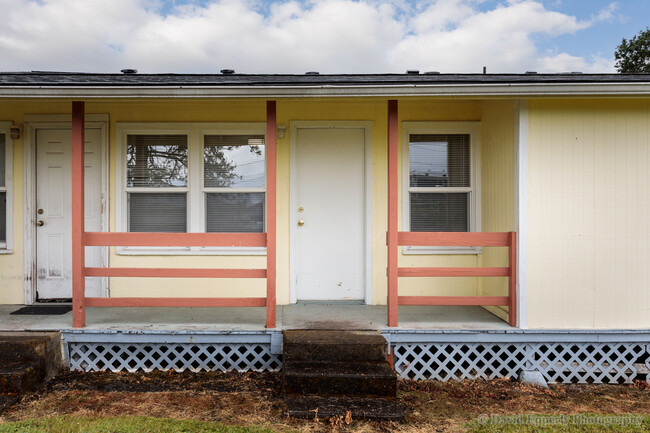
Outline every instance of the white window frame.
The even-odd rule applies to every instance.
[[[206,228],[205,207],[205,194],[211,192],[266,192],[266,188],[204,188],[203,145],[205,135],[259,135],[266,136],[266,123],[261,122],[229,123],[137,123],[117,122],[116,127],[116,189],[117,193],[116,212],[116,231],[121,232],[128,232],[128,192],[187,192],[187,233],[204,233]],[[188,135],[188,171],[187,188],[138,188],[127,187],[126,152],[128,135],[144,135],[147,134],[173,134]],[[266,255],[266,247],[116,247],[116,253],[122,255]]]
[[[0,242],[0,254],[11,254],[13,251],[13,168],[13,140],[11,137],[11,130],[12,122],[0,122],[0,134],[5,134],[5,186],[0,188],[0,192],[6,192],[6,242]]]
[[[481,219],[480,156],[480,121],[455,121],[453,122],[402,122],[402,201],[403,231],[410,231],[410,193],[419,191],[426,192],[445,192],[449,193],[458,192],[469,193],[469,232],[479,232]],[[470,187],[451,187],[429,188],[411,188],[409,177],[410,166],[409,155],[409,138],[411,134],[470,134]],[[403,254],[479,254],[483,251],[481,247],[456,247],[434,246],[403,246]]]

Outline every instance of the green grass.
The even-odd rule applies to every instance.
[[[271,433],[272,430],[259,427],[226,426],[220,423],[188,420],[180,420],[145,417],[126,416],[105,418],[70,416],[60,416],[62,417],[45,418],[0,424],[0,433],[125,433],[239,433]]]
[[[570,433],[595,432],[618,432],[622,433],[645,432],[650,431],[650,416],[622,415],[601,415],[589,414],[562,416],[530,414],[497,417],[482,417],[469,423],[465,427],[469,433],[490,433],[494,432],[517,433],[545,433],[566,432]]]

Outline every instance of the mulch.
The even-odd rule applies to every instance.
[[[537,388],[504,379],[487,381],[479,380],[452,381],[445,383],[433,381],[418,382],[402,380],[398,381],[398,401],[405,408],[406,420],[402,423],[384,423],[343,419],[306,421],[285,417],[281,373],[193,372],[156,372],[148,373],[67,372],[58,376],[34,393],[0,402],[0,422],[64,415],[105,417],[125,415],[216,421],[234,425],[262,425],[277,431],[327,432],[335,430],[364,433],[377,431],[388,432],[462,432],[466,422],[487,415],[541,414],[564,415],[589,413],[602,414],[650,414],[650,388],[646,382],[623,385],[550,385],[548,389]]]
[[[16,394],[0,394],[0,413],[1,415],[3,411],[8,408],[15,403],[20,399],[20,396]]]

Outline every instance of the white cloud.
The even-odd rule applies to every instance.
[[[548,9],[538,0],[509,0],[486,11],[480,8],[482,0],[434,0],[415,3],[398,0],[347,0],[289,1],[274,3],[262,12],[261,4],[251,0],[214,0],[205,6],[189,5],[172,6],[165,16],[159,14],[161,0],[0,0],[4,24],[0,29],[1,70],[45,70],[116,71],[125,67],[134,67],[143,72],[216,72],[224,67],[252,73],[299,73],[314,69],[326,73],[402,72],[407,69],[436,70],[444,72],[479,72],[484,64],[492,72],[521,72],[528,70],[547,72],[576,70],[589,71],[612,71],[613,61],[599,57],[577,57],[564,52],[541,52],[534,39],[540,35],[546,38],[575,33],[612,18],[617,5],[596,12],[586,21]]]

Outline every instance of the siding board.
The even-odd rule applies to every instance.
[[[529,149],[530,273],[529,279],[530,307],[529,325],[533,328],[646,328],[650,326],[649,282],[650,252],[648,248],[650,184],[648,177],[650,136],[648,125],[650,114],[650,102],[646,100],[531,100]]]

